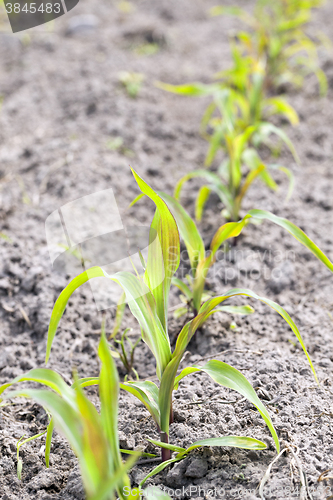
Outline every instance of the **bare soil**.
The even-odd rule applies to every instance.
[[[52,272],[45,236],[45,220],[52,211],[81,196],[112,187],[122,215],[148,224],[153,214],[151,205],[142,202],[128,215],[124,210],[138,192],[129,168],[129,163],[155,188],[171,192],[180,175],[202,166],[207,146],[199,134],[199,121],[207,102],[170,95],[154,87],[155,80],[177,83],[192,81],[209,82],[215,73],[231,64],[228,38],[239,23],[229,17],[208,18],[206,10],[216,2],[212,0],[137,0],[133,13],[123,14],[113,2],[87,0],[55,23],[52,31],[31,31],[29,36],[0,34],[0,92],[4,98],[0,116],[0,232],[6,234],[11,241],[0,240],[0,384],[8,381],[32,368],[44,366],[48,322],[55,299],[71,277]],[[214,357],[234,365],[251,381],[270,413],[281,440],[295,445],[314,499],[330,498],[330,480],[317,482],[323,472],[332,468],[333,443],[332,430],[333,405],[332,382],[333,354],[333,282],[330,273],[314,257],[283,231],[267,223],[248,227],[235,249],[219,258],[208,279],[211,290],[218,295],[235,286],[247,287],[282,304],[297,324],[313,360],[321,384],[317,386],[303,352],[286,323],[264,304],[238,300],[233,303],[251,303],[257,312],[251,316],[238,318],[219,313],[198,332],[186,359],[188,363]],[[198,450],[182,462],[151,479],[149,483],[175,489],[192,487],[191,498],[258,498],[257,485],[275,454],[272,439],[259,414],[241,396],[218,386],[199,373],[184,380],[174,398],[175,420],[171,427],[171,442],[185,447],[198,439],[229,434],[249,435],[265,441],[269,446],[263,453],[217,448]],[[320,61],[329,79],[329,93],[320,99],[315,78],[309,78],[302,92],[290,92],[289,99],[301,116],[301,124],[296,128],[281,124],[294,142],[302,162],[297,166],[286,151],[280,160],[294,172],[297,184],[291,201],[284,203],[287,183],[283,175],[277,177],[281,190],[274,195],[258,184],[252,187],[244,209],[266,208],[297,223],[333,260],[333,54],[322,53]],[[45,429],[48,420],[44,410],[31,402],[17,401],[0,411],[0,497],[4,500],[65,500],[84,499],[77,461],[65,440],[57,434],[53,440],[50,469],[46,469],[43,457],[44,438],[22,447],[23,469],[22,482],[16,477],[16,443],[23,434],[29,437]],[[98,373],[97,348],[102,315],[97,310],[88,284],[74,294],[59,327],[49,364],[69,381],[76,366],[80,375],[93,376]],[[122,446],[132,449],[141,445],[148,452],[157,451],[145,439],[159,437],[145,409],[127,394],[121,394],[119,422]],[[289,453],[275,465],[266,498],[281,499],[299,498],[299,475]],[[142,72],[146,78],[138,98],[132,100],[118,83],[119,70]],[[219,202],[212,197],[200,228],[207,244],[221,222]],[[315,16],[310,30],[321,30],[333,39],[333,4],[330,0]],[[140,377],[154,377],[154,363],[144,343],[139,344],[134,363]],[[89,30],[79,31],[73,28],[73,18],[83,14],[95,15]],[[197,183],[193,182],[184,189],[183,202],[192,213]],[[154,464],[136,466],[130,474],[135,486]],[[106,144],[116,137],[123,137],[124,147],[114,152]],[[140,331],[128,312],[123,325],[131,327],[134,339]],[[170,334],[178,332],[183,321],[171,318]],[[148,42],[158,50],[152,55],[142,55]],[[108,329],[113,327],[112,311],[107,312]],[[179,302],[177,291],[172,291],[172,306]],[[88,390],[93,400],[98,400],[95,389]]]

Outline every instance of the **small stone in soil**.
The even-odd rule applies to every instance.
[[[185,474],[186,477],[195,478],[200,478],[204,477],[208,469],[208,466],[207,461],[201,458],[194,458],[191,462],[189,466],[187,468]]]

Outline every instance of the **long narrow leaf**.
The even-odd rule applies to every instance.
[[[213,380],[219,384],[234,390],[240,393],[252,403],[257,408],[268,427],[271,433],[278,451],[280,448],[278,437],[270,417],[265,407],[261,402],[252,386],[242,374],[232,366],[217,360],[211,360],[203,366],[194,366],[185,368],[175,380],[175,386],[177,387],[180,380],[191,373],[202,371],[209,375]]]
[[[195,217],[197,221],[201,221],[203,212],[210,195],[212,189],[207,186],[202,186],[199,190],[196,201],[195,210]]]
[[[195,270],[199,261],[204,258],[205,252],[204,243],[195,223],[186,211],[177,200],[163,192],[159,192],[159,194],[167,204],[175,219],[181,236],[186,246],[192,269]]]
[[[178,229],[176,222],[166,203],[136,172],[132,170],[135,178],[141,191],[146,195],[155,203],[157,210],[151,226],[150,241],[150,247],[148,253],[147,267],[145,273],[145,279],[148,286],[156,299],[157,312],[165,332],[167,332],[167,317],[169,294],[171,280],[179,265],[180,259],[180,243]],[[155,253],[156,246],[151,240],[152,232],[156,231],[160,244],[162,253],[161,257]],[[156,281],[162,279],[162,283]],[[156,238],[153,234],[154,242]]]
[[[173,354],[173,358],[180,359],[184,353],[188,344],[198,328],[200,328],[205,321],[210,316],[212,311],[222,302],[229,298],[237,296],[248,296],[267,304],[282,316],[283,318],[290,327],[299,341],[313,372],[316,381],[318,381],[315,370],[300,333],[297,327],[289,315],[280,305],[269,299],[259,296],[252,291],[247,289],[240,289],[236,288],[228,291],[225,295],[212,298],[204,303],[200,309],[198,315],[184,326],[178,337],[175,350]]]
[[[100,267],[94,267],[89,269],[72,280],[63,291],[58,298],[53,309],[50,322],[47,343],[46,362],[48,361],[52,345],[56,332],[57,327],[70,297],[74,291],[84,283],[91,279],[98,277],[105,277],[119,284],[123,289],[126,295],[126,299],[132,313],[138,321],[143,331],[143,339],[151,349],[157,361],[158,374],[162,374],[161,373],[171,357],[171,351],[168,336],[163,328],[156,311],[156,302],[150,290],[139,278],[128,272],[120,272],[113,275],[109,275]]]
[[[325,264],[325,266],[333,272],[333,264],[328,258],[312,240],[297,226],[288,220],[284,218],[279,217],[267,211],[261,210],[250,210],[247,215],[255,218],[261,220],[268,220],[287,230],[293,236],[301,243],[313,253],[319,260]]]
[[[160,413],[159,408],[154,399],[150,397],[152,395],[147,390],[147,388],[143,388],[142,382],[140,386],[135,383],[137,382],[128,382],[120,384],[120,388],[133,395],[141,401],[147,409],[152,416],[157,425],[160,426]]]
[[[101,367],[99,381],[99,389],[101,405],[101,421],[109,443],[113,460],[113,470],[118,469],[121,463],[121,457],[119,451],[118,426],[118,404],[119,384],[118,373],[113,359],[110,352],[108,344],[106,340],[105,334],[103,331],[101,338],[98,351],[99,357],[101,361]]]
[[[189,452],[200,447],[205,446],[223,446],[239,448],[243,449],[256,450],[262,450],[267,448],[267,445],[261,441],[253,438],[240,436],[222,436],[224,437],[213,438],[209,438],[197,441],[190,446],[186,451]]]
[[[230,192],[228,189],[223,183],[218,175],[212,172],[205,170],[199,169],[188,174],[181,178],[176,185],[174,193],[176,200],[179,200],[182,188],[185,182],[193,178],[202,178],[209,182],[209,187],[216,192],[220,196],[221,200],[230,211],[233,206],[233,200]]]

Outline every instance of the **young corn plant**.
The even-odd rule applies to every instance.
[[[281,128],[275,127],[266,128],[266,124],[272,117],[277,115],[295,125],[299,124],[299,118],[297,112],[286,100],[283,96],[267,96],[265,89],[266,66],[264,62],[249,55],[244,54],[234,42],[231,47],[233,63],[230,69],[220,72],[215,75],[216,82],[209,84],[194,82],[182,85],[173,85],[160,82],[156,83],[157,87],[173,93],[190,97],[211,97],[212,101],[207,107],[202,119],[200,129],[203,136],[209,141],[210,145],[206,160],[206,166],[210,166],[214,158],[225,133],[235,132],[239,134],[250,127],[255,126],[254,135],[251,139],[257,147],[261,144],[266,144],[269,148],[273,147],[268,138],[273,134],[277,135],[287,146],[296,157],[296,152],[291,142]],[[213,133],[209,135],[207,130],[212,129]]]
[[[47,430],[45,459],[48,468],[52,435],[54,427],[67,439],[78,459],[80,465],[83,482],[88,500],[108,500],[129,498],[133,500],[139,498],[139,493],[132,495],[127,472],[134,464],[140,453],[136,453],[123,464],[119,447],[118,432],[118,401],[119,385],[118,374],[104,333],[102,335],[98,351],[101,364],[100,375],[98,379],[101,408],[99,413],[83,392],[83,387],[89,385],[85,379],[77,380],[70,388],[59,374],[49,369],[34,369],[22,376],[18,377],[11,382],[0,387],[0,395],[5,401],[17,397],[23,397],[32,399],[44,407],[47,412],[51,414],[52,418]],[[3,394],[6,389],[13,385],[22,382],[36,382],[44,385],[53,391],[42,389],[21,389]],[[21,473],[22,465],[17,452],[18,460],[18,472]]]
[[[256,449],[263,449],[267,445],[252,438],[235,436],[225,436],[195,443],[188,449],[178,448],[169,443],[169,425],[173,420],[172,399],[173,391],[177,389],[180,381],[186,376],[196,372],[207,373],[216,383],[237,391],[250,401],[257,408],[272,434],[277,449],[279,450],[279,441],[269,414],[249,382],[238,370],[223,362],[214,359],[203,365],[195,365],[184,368],[179,372],[179,367],[188,344],[198,328],[217,310],[221,303],[235,296],[247,296],[261,301],[269,305],[282,316],[299,337],[298,329],[286,311],[273,301],[260,297],[250,290],[242,289],[233,289],[223,295],[212,298],[199,307],[197,315],[185,324],[179,333],[174,350],[171,349],[168,328],[168,307],[170,286],[180,262],[180,240],[176,221],[164,200],[133,170],[134,177],[142,193],[155,202],[156,210],[150,229],[148,256],[143,275],[121,272],[109,276],[101,267],[92,267],[72,280],[60,295],[55,304],[50,321],[47,345],[46,361],[48,361],[56,331],[69,299],[76,289],[89,280],[98,277],[104,277],[118,283],[125,293],[129,308],[141,326],[143,339],[150,349],[156,361],[156,372],[159,385],[150,380],[142,381],[128,381],[121,384],[121,388],[137,397],[144,405],[154,420],[160,435],[160,441],[153,441],[162,447],[162,462],[150,475],[158,472],[173,461],[180,460],[194,448],[207,445],[228,446]],[[95,378],[85,379],[85,385],[99,384],[99,380]],[[171,457],[171,451],[177,451],[176,457]]]
[[[189,308],[196,317],[204,301],[212,294],[205,289],[206,281],[209,269],[215,264],[217,252],[228,240],[238,237],[244,228],[253,220],[261,221],[266,220],[270,221],[289,232],[292,236],[313,253],[329,270],[333,272],[333,264],[312,240],[298,227],[288,220],[277,216],[267,211],[259,210],[251,210],[240,222],[227,223],[221,226],[216,232],[211,242],[209,252],[206,252],[204,242],[194,221],[178,201],[168,194],[159,191],[158,194],[165,202],[176,220],[180,235],[185,244],[190,264],[190,272],[186,275],[187,283],[177,277],[172,277],[172,282],[181,292],[183,301],[186,303],[186,307],[181,307],[176,310],[176,317],[187,313]],[[253,313],[254,309],[250,305],[240,306],[223,305],[215,308],[214,312],[221,311],[233,314],[247,315]],[[280,309],[281,314],[292,329],[300,343],[312,368],[312,364],[301,336],[296,326],[289,316],[284,316]],[[143,195],[139,195],[132,203],[136,203]]]
[[[321,34],[317,35],[314,39],[307,34],[307,27],[311,19],[313,9],[317,8],[324,4],[322,0],[271,0],[258,0],[252,15],[239,7],[231,7],[217,6],[211,9],[211,14],[215,16],[227,14],[237,16],[250,30],[242,31],[236,35],[241,52],[265,63],[265,90],[270,91],[275,90],[288,83],[297,88],[303,87],[305,78],[310,74],[315,74],[319,84],[321,96],[327,93],[327,80],[325,74],[320,67],[318,59],[318,51],[321,46],[330,47],[330,42]]]
[[[200,220],[205,205],[212,191],[218,194],[225,208],[223,215],[229,220],[238,221],[243,198],[254,181],[257,177],[273,190],[277,191],[277,185],[271,174],[272,169],[280,169],[290,178],[290,184],[287,199],[291,196],[293,188],[293,176],[290,170],[283,166],[265,162],[261,158],[257,149],[264,145],[270,149],[276,157],[280,149],[271,138],[275,136],[285,144],[298,162],[298,156],[292,143],[284,131],[269,121],[272,116],[279,114],[295,126],[298,122],[297,112],[281,97],[266,97],[264,92],[265,66],[251,57],[244,57],[235,45],[233,49],[234,64],[232,68],[217,75],[222,82],[209,85],[194,83],[176,86],[159,83],[158,86],[168,91],[189,96],[209,96],[213,99],[206,109],[201,124],[201,132],[209,144],[204,166],[209,168],[220,150],[223,154],[223,160],[216,173],[206,170],[197,170],[186,175],[178,182],[174,195],[179,198],[183,184],[193,177],[202,177],[207,183],[199,191],[196,201],[196,218]]]
[[[249,147],[249,139],[254,132],[253,127],[249,127],[246,131],[240,134],[226,134],[224,138],[226,147],[226,157],[219,167],[217,172],[201,169],[196,170],[187,174],[179,180],[175,188],[174,195],[178,201],[181,195],[182,189],[185,183],[194,178],[198,178],[203,179],[204,183],[200,188],[196,197],[195,206],[195,214],[196,220],[200,221],[211,193],[217,194],[223,206],[221,214],[224,219],[235,222],[239,221],[243,202],[247,194],[249,189],[257,178],[264,182],[271,190],[275,191],[279,188],[268,170],[277,169],[282,171],[289,177],[289,187],[286,199],[287,201],[292,194],[294,183],[294,177],[291,171],[286,167],[279,165],[267,165],[261,159],[256,149]],[[267,124],[267,128],[270,128],[270,124]]]

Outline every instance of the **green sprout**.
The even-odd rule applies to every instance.
[[[140,453],[135,453],[123,464],[120,450],[118,436],[118,403],[119,383],[117,371],[108,346],[104,331],[99,346],[98,352],[101,363],[100,375],[98,379],[101,408],[99,413],[83,392],[83,388],[92,384],[85,379],[77,380],[70,388],[60,375],[50,369],[34,369],[0,388],[0,395],[6,400],[16,397],[23,397],[32,399],[43,406],[52,417],[47,430],[46,445],[46,464],[48,468],[52,434],[54,427],[68,440],[79,461],[84,486],[88,500],[108,500],[118,498],[122,500],[129,498],[133,500],[139,498],[139,494],[124,494],[125,488],[131,491],[127,472],[134,464]],[[53,390],[35,389],[21,389],[1,395],[9,386],[25,381],[36,382],[44,385]],[[42,436],[45,432],[24,441],[20,440],[17,447],[18,469],[18,475],[21,476],[22,462],[19,456],[19,448],[25,443]]]
[[[305,77],[312,73],[316,75],[319,84],[321,96],[327,93],[327,80],[325,74],[320,68],[318,58],[318,49],[322,46],[331,47],[330,43],[321,33],[314,39],[307,34],[306,29],[311,19],[313,9],[319,7],[323,4],[323,0],[273,0],[258,0],[252,16],[241,8],[217,6],[212,8],[210,12],[214,16],[227,14],[236,16],[248,27],[250,31],[241,31],[237,36],[239,47],[243,54],[250,55],[256,59],[264,61],[266,67],[265,72],[265,90],[277,89],[289,82],[296,88],[303,86]]]
[[[199,440],[186,449],[169,443],[169,429],[173,419],[172,396],[183,378],[197,372],[205,373],[220,385],[238,392],[256,407],[270,431],[278,453],[280,449],[278,437],[268,411],[245,376],[228,364],[217,360],[212,360],[202,365],[197,364],[179,369],[188,345],[196,332],[210,316],[221,309],[223,302],[238,296],[250,297],[266,304],[281,315],[292,330],[301,344],[315,376],[315,371],[296,325],[285,310],[273,301],[259,296],[250,290],[235,288],[220,296],[212,297],[198,307],[195,316],[183,326],[178,335],[175,348],[171,348],[168,326],[168,308],[170,289],[180,262],[180,241],[179,230],[185,240],[190,259],[205,271],[213,261],[215,251],[226,239],[237,236],[250,218],[268,219],[287,230],[333,271],[333,265],[314,243],[295,225],[268,212],[253,209],[241,222],[222,225],[214,236],[210,254],[205,256],[202,240],[192,220],[183,216],[182,207],[166,195],[154,191],[137,173],[132,171],[143,196],[147,196],[154,202],[156,209],[150,229],[148,255],[143,276],[122,271],[110,276],[100,267],[92,267],[73,279],[58,297],[51,316],[47,340],[46,363],[49,358],[57,328],[71,295],[83,284],[91,279],[103,277],[119,284],[125,294],[129,308],[141,327],[143,341],[148,345],[155,359],[158,385],[151,380],[118,381],[118,376],[105,333],[104,323],[98,352],[101,363],[100,377],[76,379],[72,387],[68,386],[60,375],[49,369],[34,369],[0,388],[0,395],[13,384],[26,381],[40,382],[54,391],[24,389],[7,393],[2,399],[7,400],[16,396],[32,398],[43,406],[52,418],[47,430],[45,457],[48,467],[52,434],[54,426],[67,438],[79,460],[84,484],[89,500],[108,500],[116,495],[122,500],[126,498],[138,498],[141,490],[129,497],[130,487],[127,471],[134,464],[135,456],[123,464],[119,448],[117,425],[119,387],[138,398],[148,411],[155,422],[160,436],[160,440],[150,439],[152,443],[161,448],[162,462],[145,477],[139,485],[140,490],[148,478],[156,474],[172,463],[180,461],[195,449],[205,446],[227,446],[255,450],[266,449],[266,444],[251,437],[230,435]],[[99,385],[101,408],[100,414],[83,393],[83,387]],[[122,308],[117,311],[114,332],[119,333],[122,317]],[[198,289],[204,289],[205,273],[198,280]],[[154,494],[150,492],[148,498],[154,498]],[[23,464],[18,464],[19,474]],[[187,230],[190,237],[184,238]],[[229,312],[235,312],[229,305]],[[176,208],[181,211],[181,217]]]
[[[187,283],[174,276],[172,282],[181,292],[183,300],[187,306],[179,308],[175,314],[179,316],[186,313],[190,307],[195,317],[199,314],[200,308],[204,307],[204,303],[209,294],[205,288],[208,271],[215,263],[218,250],[228,241],[238,237],[244,228],[252,221],[260,221],[267,220],[277,225],[287,231],[298,241],[314,254],[329,270],[333,272],[333,264],[319,248],[300,228],[288,220],[277,216],[268,211],[258,210],[251,210],[240,222],[230,222],[223,225],[217,230],[211,242],[209,252],[206,253],[204,242],[194,221],[177,200],[163,192],[158,192],[159,196],[164,200],[174,217],[181,237],[185,244],[191,267],[190,272],[186,277]],[[315,377],[315,371],[299,330],[289,315],[277,304],[267,299],[262,299],[255,295],[256,299],[263,300],[279,313],[286,321],[298,339],[309,362]],[[224,306],[215,307],[213,313],[221,311],[233,314],[247,315],[255,312],[251,306]],[[142,193],[130,204],[132,205],[142,198]],[[253,297],[253,295],[245,293],[245,295]]]
[[[149,347],[156,360],[156,373],[160,382],[159,386],[150,380],[142,381],[128,381],[121,384],[121,388],[136,396],[145,406],[154,420],[160,433],[159,444],[162,448],[162,463],[151,474],[156,473],[173,461],[182,459],[192,448],[179,450],[169,443],[169,424],[173,421],[172,400],[173,391],[177,389],[180,381],[186,376],[196,372],[203,372],[209,375],[215,382],[237,391],[253,403],[260,413],[269,428],[278,450],[279,444],[276,432],[266,409],[245,377],[233,367],[220,361],[212,360],[202,366],[196,365],[185,368],[179,374],[178,370],[190,340],[207,319],[218,310],[221,303],[235,296],[247,296],[266,303],[281,315],[294,332],[306,353],[314,373],[314,369],[296,326],[286,311],[273,301],[260,297],[250,290],[242,289],[233,289],[223,295],[211,298],[200,307],[196,316],[185,324],[178,336],[174,350],[171,349],[168,327],[168,307],[170,287],[180,261],[180,242],[177,224],[165,201],[133,171],[134,176],[142,194],[147,196],[156,204],[156,211],[151,225],[148,256],[143,276],[126,272],[119,272],[114,275],[109,275],[100,267],[92,267],[72,280],[59,296],[54,307],[50,321],[47,345],[46,362],[49,358],[52,345],[59,323],[70,297],[76,289],[89,280],[99,277],[104,277],[117,283],[123,288],[130,310],[141,326],[143,340]],[[221,446],[225,443],[239,447],[262,449],[265,445],[251,438],[225,436],[214,443]],[[237,226],[230,224],[218,233],[216,243],[240,231],[244,221]],[[281,226],[295,232],[294,236],[302,241],[307,238],[301,230],[287,221],[277,218]],[[333,265],[309,239],[306,246],[310,246],[314,253],[333,270]],[[271,214],[254,210],[252,215],[260,219],[276,217]],[[98,379],[92,378],[89,383],[97,385]],[[177,451],[176,457],[171,458],[171,451]]]
[[[119,80],[125,89],[130,98],[136,98],[138,95],[142,86],[145,76],[140,73],[125,71],[121,71],[118,75]]]
[[[23,462],[21,458],[20,457],[20,448],[27,443],[37,439],[43,436],[47,433],[47,430],[44,431],[36,435],[30,437],[26,439],[24,439],[25,435],[22,436],[19,440],[17,444],[17,476],[20,481],[22,478]]]
[[[225,363],[216,360],[210,361],[202,366],[196,365],[186,368],[178,375],[178,370],[187,346],[196,331],[214,311],[216,307],[229,298],[240,295],[246,295],[273,304],[265,299],[260,298],[251,291],[234,289],[224,295],[210,299],[200,308],[196,317],[187,323],[179,333],[175,349],[171,350],[168,328],[168,309],[169,295],[172,279],[179,265],[180,257],[180,241],[176,221],[162,198],[133,171],[134,176],[141,191],[155,203],[156,209],[150,231],[148,257],[143,276],[126,272],[119,272],[114,275],[109,275],[100,267],[93,267],[78,276],[63,290],[55,304],[50,321],[47,345],[46,362],[49,358],[52,345],[58,325],[70,297],[74,291],[89,280],[98,277],[104,277],[117,283],[123,288],[130,310],[141,326],[143,340],[149,347],[156,360],[156,373],[160,382],[159,386],[150,380],[142,381],[128,381],[121,384],[121,388],[137,397],[145,406],[153,418],[160,433],[163,465],[158,466],[154,474],[173,461],[178,461],[194,448],[178,450],[176,458],[171,458],[172,445],[169,444],[169,426],[173,419],[172,402],[173,391],[177,389],[181,378],[200,371],[210,375],[215,382],[237,391],[253,403],[260,413],[269,428],[278,450],[279,446],[277,435],[267,410],[246,378],[234,368]],[[210,443],[221,446],[225,445],[255,449],[264,449],[266,444],[248,437],[237,437],[225,436]],[[98,379],[92,378],[89,383],[97,385]],[[193,447],[205,445],[194,443]]]
[[[276,191],[278,187],[270,172],[280,170],[289,177],[289,188],[286,199],[288,200],[292,194],[294,180],[292,172],[287,168],[278,164],[264,162],[259,155],[259,148],[265,145],[275,156],[280,149],[272,138],[276,138],[288,147],[296,162],[299,162],[298,156],[292,142],[284,131],[269,121],[272,116],[279,115],[295,126],[298,122],[298,115],[283,97],[266,97],[264,91],[265,67],[250,57],[244,57],[235,46],[233,52],[234,64],[232,68],[217,75],[221,82],[206,85],[198,83],[192,83],[178,86],[157,82],[158,87],[170,92],[193,97],[200,96],[209,96],[213,99],[205,111],[201,124],[201,133],[209,144],[204,167],[211,166],[219,151],[222,151],[222,161],[216,173],[200,169],[189,173],[178,182],[175,191],[175,198],[179,198],[183,184],[194,177],[199,177],[208,182],[199,189],[196,201],[196,219],[200,220],[206,203],[211,193],[216,192],[224,206],[224,217],[235,222],[239,220],[243,200],[253,182],[258,178],[271,190]]]
[[[124,139],[119,136],[115,136],[117,137],[112,137],[107,141],[106,146],[109,150],[114,151],[116,151],[125,156],[129,157],[133,157],[135,154],[132,150],[126,147],[124,143]]]

